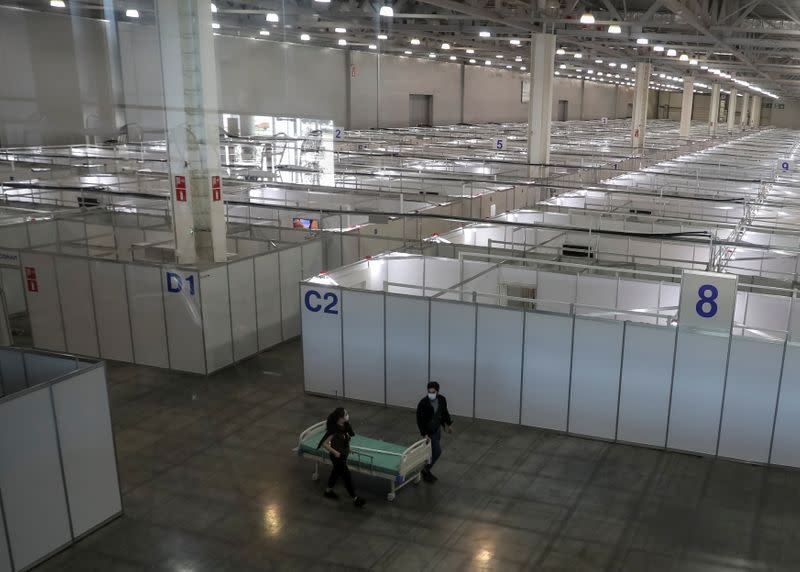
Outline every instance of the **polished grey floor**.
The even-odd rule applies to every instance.
[[[300,430],[323,418],[337,402],[303,395],[300,344],[293,341],[206,379],[123,364],[109,364],[109,383],[126,514],[38,568],[44,570],[92,572],[159,570],[178,572],[288,570],[501,570],[590,570],[661,571],[800,570],[800,472],[767,468],[563,436],[533,429],[457,418],[454,434],[445,436],[443,456],[437,468],[439,483],[406,487],[392,504],[385,501],[385,482],[356,474],[356,487],[369,503],[360,511],[345,499],[336,502],[321,498],[322,484],[310,481],[312,464],[291,454]],[[416,438],[413,411],[348,403],[356,432],[411,443]]]

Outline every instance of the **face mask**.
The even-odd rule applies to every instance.
[[[428,398],[432,400],[435,400],[437,397],[437,393],[428,393]]]
[[[344,416],[344,420],[345,422],[349,422],[349,414],[346,413]]]

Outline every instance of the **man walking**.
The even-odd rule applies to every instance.
[[[439,393],[440,385],[435,381],[430,381],[427,385],[427,395],[419,402],[416,414],[418,427],[422,436],[426,437],[430,440],[432,452],[431,459],[422,472],[422,476],[425,481],[431,483],[438,479],[431,473],[431,469],[441,454],[441,431],[444,426],[448,432],[452,432],[452,419],[448,411],[446,398]]]

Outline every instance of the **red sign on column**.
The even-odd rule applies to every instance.
[[[221,185],[219,176],[211,176],[212,196],[212,201],[221,201]]]
[[[25,267],[25,273],[27,290],[30,292],[38,292],[38,283],[36,273],[36,269],[32,267]]]
[[[182,202],[186,202],[186,181],[185,176],[175,176],[175,185],[176,201]]]

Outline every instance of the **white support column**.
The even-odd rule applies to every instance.
[[[554,64],[556,45],[556,36],[552,34],[534,33],[532,37],[531,46],[531,71],[528,132],[528,162],[540,164],[549,162],[550,156],[550,139],[553,92]],[[548,176],[548,169],[544,167],[529,167],[529,178],[540,178]]]
[[[694,91],[693,88],[693,78],[690,74],[683,77],[683,88],[681,114],[679,134],[681,138],[688,138],[690,133]]]
[[[709,133],[711,137],[717,136],[716,135],[719,118],[720,92],[720,86],[718,82],[714,82],[711,93],[709,113]]]
[[[157,0],[157,13],[166,113],[166,131],[177,263],[217,262],[226,260],[226,232],[224,204],[222,199],[219,140],[219,116],[213,35],[211,25],[211,13],[207,0]]]
[[[643,149],[645,141],[648,106],[648,95],[649,85],[652,69],[652,64],[647,62],[639,62],[637,66],[631,129],[631,140],[633,149]]]
[[[735,87],[731,87],[728,102],[728,107],[727,128],[728,134],[733,133],[735,124],[735,116],[737,104],[737,91]]]
[[[751,107],[750,111],[749,124],[751,128],[755,128],[759,126],[760,121],[759,114],[760,113],[761,97],[754,95],[751,99]]]
[[[748,123],[749,99],[749,93],[745,92],[743,96],[742,108],[740,116],[740,125],[742,130],[746,130]]]

